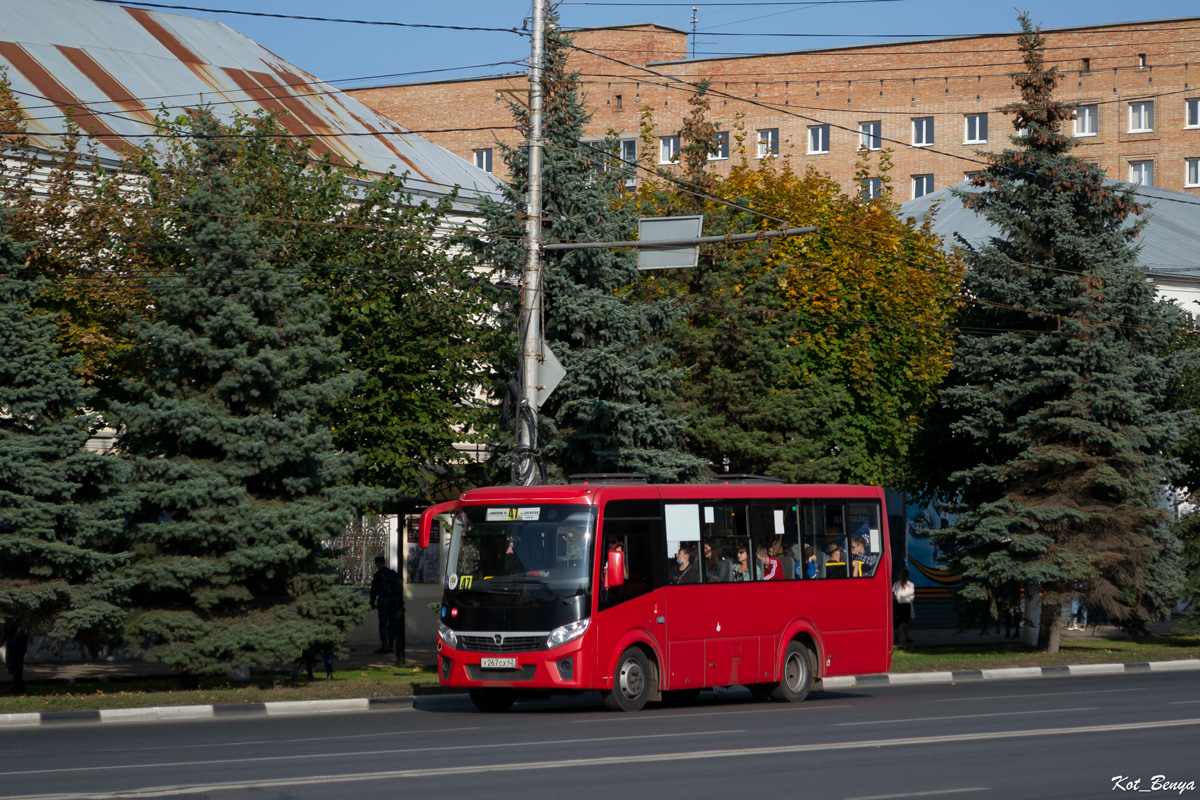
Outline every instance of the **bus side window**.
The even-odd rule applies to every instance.
[[[799,558],[802,579],[816,579],[824,576],[824,507],[818,503],[806,500],[801,507],[801,550]]]
[[[612,544],[618,544],[625,554],[625,565],[626,573],[624,585],[606,590],[601,590],[600,608],[608,608],[647,593],[654,589],[653,570],[653,556],[654,544],[661,537],[662,525],[661,509],[657,501],[614,501],[607,504],[604,511],[603,528],[600,539],[602,546],[600,561],[600,570],[607,562],[607,549]]]
[[[850,532],[850,549],[849,554],[852,576],[857,577],[870,577],[874,576],[882,559],[883,535],[881,524],[881,510],[877,502],[847,503],[847,519]]]
[[[723,583],[731,580],[731,564],[734,556],[728,536],[728,520],[726,506],[722,504],[702,505],[700,518],[701,540],[701,565],[704,583]]]
[[[824,503],[823,507],[825,524],[823,541],[824,563],[824,576],[828,578],[843,578],[849,576],[848,559],[848,549],[845,533],[843,507],[841,503]],[[821,550],[819,549],[817,558],[821,558]]]
[[[772,500],[756,502],[751,506],[750,521],[751,538],[756,561],[755,567],[761,572],[763,580],[793,580],[795,575],[794,560],[785,545],[785,541],[788,531],[788,513],[793,515],[792,531],[795,531],[794,512],[795,504],[789,501]]]

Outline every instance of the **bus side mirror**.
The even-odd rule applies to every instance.
[[[419,544],[422,549],[427,549],[430,544],[432,522],[435,516],[451,511],[457,505],[456,501],[450,501],[432,506],[424,510],[420,519],[419,540]]]
[[[624,553],[617,550],[610,550],[607,554],[607,562],[603,588],[608,589],[623,586],[625,579],[625,574]]]

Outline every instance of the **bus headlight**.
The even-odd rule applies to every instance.
[[[443,623],[439,622],[438,631],[439,636],[446,646],[453,648],[457,648],[457,635]]]
[[[561,626],[551,631],[547,638],[547,648],[550,649],[560,646],[581,636],[586,632],[589,624],[590,618],[584,619]]]

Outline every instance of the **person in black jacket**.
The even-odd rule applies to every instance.
[[[397,616],[400,606],[400,586],[398,573],[387,566],[385,557],[380,555],[375,558],[376,572],[373,578],[370,590],[370,606],[377,611],[381,647],[375,653],[382,654],[390,652],[397,643]]]
[[[4,629],[4,638],[6,667],[12,678],[12,683],[10,690],[12,694],[21,694],[25,692],[23,677],[24,661],[28,643],[28,634],[16,619],[5,620]]]

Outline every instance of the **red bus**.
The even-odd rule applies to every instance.
[[[480,488],[423,512],[420,545],[428,547],[432,518],[443,513],[453,517],[443,576],[444,589],[437,646],[440,683],[469,690],[474,705],[485,711],[506,711],[519,695],[600,691],[610,709],[634,711],[655,700],[688,700],[705,688],[744,685],[757,697],[798,702],[825,677],[889,671],[892,653],[890,561],[883,492],[879,487],[725,482],[702,485],[656,485],[592,480],[569,485]]]

